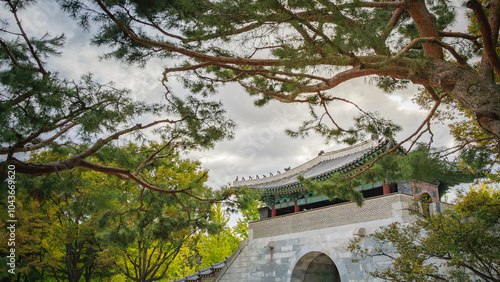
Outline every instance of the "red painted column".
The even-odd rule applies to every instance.
[[[383,187],[383,194],[385,195],[390,193],[390,186],[388,184],[384,184]]]
[[[299,212],[300,211],[297,201],[295,201],[294,210],[294,212]]]
[[[276,217],[276,210],[275,205],[273,205],[271,213],[271,217]]]

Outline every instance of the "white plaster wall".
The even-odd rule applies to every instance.
[[[283,235],[249,240],[247,244],[235,258],[230,266],[214,280],[219,281],[290,281],[294,267],[301,257],[312,251],[322,252],[327,255],[333,260],[337,267],[342,281],[377,281],[367,273],[374,270],[378,266],[384,266],[386,261],[382,258],[369,258],[355,263],[351,261],[352,255],[347,249],[348,241],[354,237],[353,233],[358,228],[365,228],[367,234],[372,233],[381,226],[385,226],[395,221],[406,222],[411,219],[404,212],[402,204],[393,204],[394,217],[386,219],[314,230]],[[272,251],[268,246],[271,241],[275,243]]]

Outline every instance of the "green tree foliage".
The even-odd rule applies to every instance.
[[[428,101],[428,116],[416,130],[403,142],[413,142],[427,132],[432,136],[432,118],[451,101],[469,111],[481,129],[481,137],[470,135],[465,144],[480,143],[488,139],[497,147],[500,137],[500,87],[495,83],[494,74],[500,73],[500,59],[495,51],[499,30],[499,5],[473,0],[457,3],[449,0],[359,1],[316,0],[312,1],[278,0],[251,1],[247,0],[208,1],[202,0],[180,1],[152,1],[148,3],[130,0],[117,2],[100,1],[59,0],[63,7],[85,27],[99,25],[93,43],[113,48],[106,56],[120,59],[127,63],[144,63],[151,57],[183,59],[178,65],[166,67],[163,76],[166,84],[170,75],[180,74],[185,86],[193,92],[208,95],[216,92],[218,84],[237,83],[256,98],[255,104],[261,106],[272,100],[288,103],[306,103],[310,105],[312,119],[308,120],[297,130],[288,131],[293,136],[303,136],[312,130],[334,140],[352,143],[370,134],[390,137],[399,129],[397,125],[376,113],[366,111],[358,107],[351,98],[335,94],[334,88],[346,81],[362,77],[369,77],[375,81],[377,86],[388,92],[405,87],[411,83],[422,86],[426,91],[422,93]],[[470,12],[475,29],[468,32],[452,30],[456,15],[453,4],[465,4]],[[340,124],[331,113],[343,104],[353,105],[358,111],[351,126]],[[468,63],[481,56],[481,63],[474,67]]]
[[[166,275],[169,281],[178,280],[193,274],[199,271],[200,259],[199,255],[196,250],[196,246],[198,238],[198,236],[192,236],[183,244],[176,257],[170,264],[169,268]]]
[[[238,236],[240,240],[248,240],[248,223],[254,221],[260,220],[259,208],[263,206],[263,203],[259,200],[255,200],[251,201],[247,208],[241,209],[241,217],[237,220],[237,224],[233,229]]]
[[[435,183],[439,185],[439,195],[444,195],[450,187],[462,183],[469,183],[474,181],[474,179],[484,176],[482,171],[485,167],[485,163],[476,163],[475,170],[464,169],[459,163],[446,161],[442,160],[439,156],[439,152],[430,149],[426,146],[420,143],[415,149],[410,152],[403,154],[401,149],[399,152],[385,155],[375,162],[370,164],[362,173],[358,172],[345,175],[346,174],[336,173],[328,180],[317,182],[299,176],[300,182],[315,193],[328,196],[331,200],[336,198],[355,202],[361,207],[364,199],[362,193],[354,189],[367,183],[373,183],[382,181],[385,183],[394,183],[402,181],[422,181],[431,183]]]
[[[207,178],[207,172],[200,169],[200,163],[181,160],[175,155],[163,159],[144,174],[151,183],[158,182],[163,189],[174,189],[187,191],[182,195],[170,195],[137,188],[132,198],[121,204],[121,208],[104,212],[98,221],[98,225],[104,229],[100,236],[105,243],[113,252],[117,262],[117,266],[128,280],[145,282],[157,280],[165,277],[171,262],[179,252],[184,242],[198,230],[213,229],[216,224],[209,220],[210,213],[213,200],[200,201],[194,197],[210,199],[217,193],[203,185]],[[127,153],[134,152],[136,148],[131,148]]]
[[[170,265],[167,276],[171,280],[177,280],[196,273],[201,270],[210,266],[215,263],[221,262],[232,255],[239,245],[240,240],[248,240],[248,222],[258,220],[259,216],[258,209],[262,204],[256,197],[252,200],[248,201],[248,205],[244,208],[239,209],[242,215],[237,221],[237,225],[231,228],[228,224],[230,219],[228,212],[232,208],[219,205],[213,205],[210,221],[217,224],[217,228],[210,231],[201,232],[190,237],[182,247],[174,261]]]
[[[418,217],[416,221],[406,224],[396,222],[382,228],[365,239],[359,239],[351,241],[349,248],[356,255],[362,259],[366,257],[383,256],[391,260],[392,264],[386,268],[379,268],[370,275],[386,280],[407,281],[475,281],[479,278],[483,281],[498,281],[500,277],[500,239],[499,235],[500,195],[499,190],[486,185],[482,184],[474,187],[470,191],[460,193],[454,205],[446,209],[441,213],[431,215],[425,211],[425,205],[418,203],[413,207],[413,211]],[[364,240],[368,241],[376,247],[368,249]]]
[[[231,228],[227,225],[229,218],[221,205],[219,204],[214,206],[211,220],[219,225],[220,230],[213,230],[217,233],[211,233],[201,234],[197,246],[197,251],[201,258],[200,268],[203,269],[211,266],[212,264],[220,262],[231,256],[238,246],[239,244],[239,239]]]
[[[40,281],[44,276],[44,270],[36,267],[32,265],[34,260],[42,260],[46,253],[41,247],[42,241],[42,236],[39,236],[39,230],[47,229],[50,225],[45,220],[39,204],[36,202],[31,202],[24,197],[19,197],[18,201],[22,203],[18,206],[17,215],[17,226],[23,227],[16,230],[15,246],[9,245],[8,236],[8,232],[3,232],[0,236],[0,241],[2,244],[1,254],[2,252],[2,265],[0,269],[0,280],[4,281],[8,281],[14,276],[7,272],[7,265],[8,261],[5,259],[10,247],[15,247],[17,255],[16,266],[19,270],[14,279],[29,281]],[[0,228],[7,230],[7,222],[2,221]],[[5,207],[1,206],[0,211],[5,215]],[[45,273],[49,271],[48,269]]]
[[[439,123],[449,121],[448,126],[456,144],[454,147],[441,150],[441,157],[447,157],[456,153],[458,154],[458,161],[461,167],[470,171],[477,171],[485,167],[494,165],[499,163],[500,156],[496,151],[496,143],[480,125],[474,117],[473,113],[465,108],[455,100],[448,98],[443,100],[443,106],[437,111],[433,118],[434,122]],[[426,110],[430,110],[432,106],[433,101],[428,95],[428,91],[424,90],[412,100]]]
[[[129,90],[117,88],[114,84],[97,82],[90,74],[82,76],[80,80],[74,81],[65,78],[55,70],[48,70],[46,59],[61,52],[64,42],[64,35],[52,36],[47,33],[39,38],[26,34],[20,12],[37,2],[35,1],[2,1],[2,7],[7,11],[6,18],[1,20],[0,33],[0,83],[2,91],[0,98],[0,154],[7,158],[2,163],[2,173],[6,173],[5,164],[11,164],[16,166],[16,172],[31,175],[41,175],[60,172],[78,167],[100,172],[137,182],[144,187],[161,192],[170,193],[143,181],[142,166],[165,153],[165,149],[176,147],[182,149],[211,148],[216,141],[232,137],[234,123],[224,117],[224,111],[219,103],[190,96],[181,98],[169,93],[165,93],[165,103],[152,104],[134,100]],[[93,161],[92,157],[110,145],[113,140],[125,138],[148,141],[147,135],[161,139],[161,145],[147,154],[131,154],[130,158],[142,156],[142,162],[122,161],[121,166],[110,165],[104,166]],[[26,161],[26,153],[43,151],[49,149],[68,151],[66,157],[51,161],[44,160]],[[148,123],[138,123],[138,118],[153,117]],[[131,167],[129,163],[136,163],[138,167]]]
[[[75,281],[107,278],[120,272],[127,280],[140,281],[154,281],[165,277],[170,265],[185,243],[194,234],[218,230],[222,225],[211,216],[213,203],[228,197],[229,189],[213,190],[203,184],[207,179],[207,171],[200,168],[200,163],[181,159],[172,146],[167,152],[145,164],[142,169],[143,180],[167,191],[184,191],[180,193],[159,193],[115,176],[81,168],[77,168],[46,176],[34,177],[20,175],[17,183],[19,199],[19,214],[17,248],[19,277],[33,281],[52,278],[63,281]],[[102,166],[138,167],[142,165],[143,156],[159,149],[160,144],[138,145],[131,143],[127,146],[117,147],[108,145],[91,157],[91,161]],[[32,155],[30,162],[41,161],[58,162],[72,152],[62,146],[59,150],[51,150]],[[234,208],[238,202],[254,201],[250,198],[243,201],[235,196],[223,202]],[[2,233],[2,254],[7,253],[6,234]],[[3,212],[6,207],[2,205]]]
[[[51,278],[58,281],[90,281],[94,278],[108,278],[113,274],[112,263],[108,250],[104,250],[95,222],[95,216],[104,210],[115,209],[122,193],[116,188],[124,188],[108,177],[103,177],[99,172],[76,170],[69,172],[63,172],[57,175],[35,178],[19,175],[17,183],[17,202],[16,213],[19,217],[16,230],[16,253],[19,259],[18,270],[18,276],[29,281],[40,281]],[[56,152],[48,151],[32,157],[32,159],[57,159],[61,156]],[[6,207],[2,205],[2,212]]]
[[[444,195],[450,187],[462,183],[469,183],[474,181],[474,179],[484,176],[485,163],[481,164],[478,163],[474,170],[465,169],[460,163],[447,161],[440,158],[439,150],[433,150],[420,143],[415,149],[408,153],[404,154],[392,154],[385,156],[378,161],[374,165],[361,175],[361,181],[366,182],[385,181],[388,183],[393,183],[401,181],[422,181],[431,183],[435,183],[439,185],[439,194]]]

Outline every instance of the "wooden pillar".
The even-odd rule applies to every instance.
[[[388,184],[384,184],[383,187],[383,194],[385,195],[390,193],[390,186]]]
[[[271,213],[271,217],[276,217],[276,210],[275,205],[273,205]]]
[[[296,199],[294,207],[294,212],[299,212],[300,210]]]

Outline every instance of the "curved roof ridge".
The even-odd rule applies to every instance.
[[[282,173],[275,175],[263,178],[248,180],[241,180],[233,182],[233,187],[237,187],[253,185],[266,183],[283,179],[292,176],[296,175],[322,162],[339,158],[343,157],[368,149],[377,147],[383,143],[388,139],[382,138],[377,140],[373,140],[371,139],[342,149],[336,150],[330,152],[324,153],[300,165]]]

